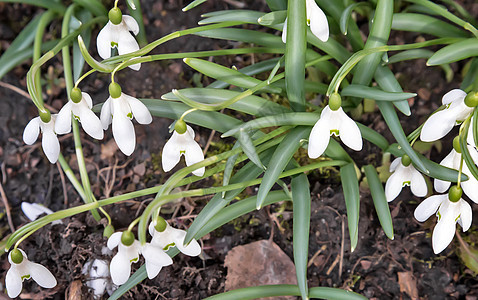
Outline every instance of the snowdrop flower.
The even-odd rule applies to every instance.
[[[320,118],[313,127],[309,137],[308,152],[309,157],[313,159],[318,157],[323,154],[329,143],[330,137],[332,134],[340,137],[344,144],[356,151],[360,151],[362,148],[362,139],[360,131],[356,123],[349,117],[345,113],[342,109],[340,95],[335,93],[330,97],[329,104],[322,111]]]
[[[306,12],[307,24],[310,28],[312,33],[323,42],[327,42],[329,35],[329,29],[328,22],[326,16],[316,3],[315,0],[306,0]],[[283,25],[282,40],[286,44],[287,28],[287,17]]]
[[[46,288],[52,288],[56,286],[57,282],[55,278],[49,270],[43,266],[37,263],[30,262],[27,257],[26,253],[20,249],[14,249],[8,254],[8,259],[11,266],[6,275],[5,284],[9,298],[15,298],[20,294],[22,289],[22,282],[31,278],[40,286]]]
[[[470,228],[472,221],[472,210],[470,205],[461,198],[462,194],[461,188],[453,185],[448,194],[438,195],[431,196],[418,205],[414,213],[415,218],[421,222],[425,221],[436,212],[438,219],[437,225],[435,227],[432,236],[432,246],[435,254],[442,252],[450,243],[454,238],[457,221],[461,226],[464,232]]]
[[[55,132],[55,123],[56,115],[51,115],[48,111],[45,113],[41,113],[41,116],[33,118],[27,125],[24,130],[23,137],[24,142],[28,145],[32,145],[37,139],[41,129],[42,135],[42,147],[44,152],[48,159],[51,163],[55,163],[58,159],[59,154],[60,150],[60,145],[57,136]]]
[[[194,139],[195,135],[194,130],[182,120],[178,120],[175,125],[175,128],[172,137],[168,140],[163,149],[162,158],[162,167],[165,172],[169,171],[179,162],[181,155],[185,156],[186,165],[189,166],[204,160],[204,155],[200,146]],[[205,171],[205,166],[195,170],[192,173],[197,176],[203,176]]]
[[[172,259],[164,250],[164,249],[156,244],[150,243],[146,243],[142,250],[142,254],[145,259],[146,270],[149,279],[152,279],[156,277],[164,266],[168,266],[173,263]]]
[[[468,176],[469,179],[461,182],[461,187],[463,191],[470,199],[476,203],[478,203],[478,182],[476,178],[472,175],[470,170],[465,162],[463,162],[462,169],[462,173]],[[459,170],[461,162],[462,157],[459,143],[457,135],[453,141],[454,148],[451,151],[440,163],[440,165],[450,168],[454,169]],[[434,187],[437,192],[442,193],[446,191],[450,186],[451,182],[435,179],[434,182]],[[478,153],[475,147],[473,141],[473,145],[467,145],[470,154],[474,162],[478,162]]]
[[[394,172],[388,179],[386,183],[385,190],[386,197],[388,202],[392,201],[398,196],[402,189],[406,185],[410,186],[413,194],[418,197],[422,197],[426,196],[427,192],[427,185],[425,179],[421,173],[417,171],[411,163],[411,159],[406,155],[395,159],[390,166],[390,172]]]
[[[114,286],[109,280],[110,274],[108,264],[105,260],[97,259],[90,260],[83,266],[82,273],[87,276],[86,286],[92,290],[95,299],[100,299],[103,294],[107,291],[111,296]]]
[[[121,88],[118,84],[113,82],[109,87],[110,96],[103,105],[101,110],[100,119],[105,131],[112,122],[113,136],[119,148],[124,154],[128,156],[132,154],[135,148],[136,138],[134,128],[132,121],[133,117],[141,124],[150,124],[152,121],[152,117],[147,107],[142,102],[135,98],[121,92]]]
[[[201,248],[198,242],[194,238],[188,245],[184,245],[184,240],[186,236],[186,231],[174,228],[169,225],[162,217],[158,217],[157,222],[152,222],[149,226],[149,232],[152,236],[151,244],[156,246],[164,250],[168,250],[170,246],[171,247],[177,247],[179,251],[186,255],[191,256],[198,256],[201,252]]]
[[[108,22],[98,35],[97,40],[97,47],[99,55],[104,59],[111,58],[111,48],[117,47],[119,55],[127,54],[139,50],[139,46],[136,40],[130,33],[131,30],[136,36],[139,32],[139,28],[138,24],[134,18],[128,15],[122,15],[120,8],[115,7],[108,12],[109,20]],[[128,67],[134,70],[138,71],[142,64],[135,64]]]
[[[55,124],[55,130],[57,134],[68,134],[71,130],[71,113],[79,121],[80,121],[85,132],[93,138],[101,140],[104,135],[102,125],[99,119],[91,109],[93,105],[91,97],[86,93],[82,93],[80,89],[75,87],[72,90],[70,94],[70,99],[59,112]]]
[[[475,103],[473,103],[473,97],[467,97],[467,94],[463,91],[459,89],[454,89],[443,95],[442,102],[445,108],[431,115],[424,124],[420,136],[421,140],[425,142],[432,142],[440,139],[450,132],[454,126],[462,122],[473,112]],[[471,92],[470,96],[474,94]]]
[[[23,212],[27,217],[30,221],[35,221],[40,215],[45,214],[51,214],[54,212],[53,211],[46,207],[42,205],[36,203],[22,202],[21,204],[21,208]],[[62,222],[61,220],[57,220],[52,222],[53,225],[57,224],[61,224]]]
[[[110,271],[112,280],[114,284],[119,285],[123,284],[129,279],[131,270],[131,263],[136,263],[139,259],[139,255],[141,252],[141,246],[139,241],[135,240],[134,235],[129,231],[122,232],[124,233],[118,232],[115,233],[108,239],[107,246],[111,251],[116,247],[118,247],[118,252],[111,261],[110,266]]]

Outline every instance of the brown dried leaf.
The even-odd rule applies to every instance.
[[[398,272],[398,280],[400,287],[400,292],[404,292],[408,294],[412,299],[418,299],[418,291],[415,279],[414,280],[413,273],[411,272]]]

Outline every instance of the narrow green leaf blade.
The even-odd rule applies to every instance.
[[[274,11],[270,13],[263,15],[258,19],[258,23],[265,26],[280,24],[284,23],[285,20],[287,16],[287,12],[286,10],[282,10],[280,11]]]
[[[353,300],[366,300],[367,298],[361,295],[351,291],[339,289],[340,288],[320,287],[309,288],[309,298],[330,299]]]
[[[226,11],[217,12],[212,16],[202,20],[197,23],[201,25],[216,23],[232,21],[242,22],[252,24],[258,24],[258,20],[263,14],[262,12],[251,10],[224,10]]]
[[[355,84],[350,84],[342,90],[341,95],[346,96],[351,96],[355,97],[371,99],[381,101],[391,101],[404,100],[415,97],[418,94],[414,93],[394,92],[387,92],[383,90],[376,88],[363,85]]]
[[[235,300],[239,299],[243,300],[263,298],[268,297],[291,296],[301,296],[297,285],[287,285],[267,285],[250,287],[238,289],[226,292],[209,297],[204,300]]]
[[[238,140],[244,152],[252,162],[258,166],[260,168],[265,169],[265,168],[260,159],[257,153],[256,149],[248,132],[244,130],[240,130]]]
[[[344,193],[344,197],[346,205],[349,232],[351,243],[351,251],[353,252],[357,246],[358,240],[358,226],[359,218],[360,202],[359,185],[353,162],[345,165],[340,168],[340,172],[342,187]]]
[[[397,30],[414,32],[418,32],[422,34],[428,34],[433,35],[437,37],[467,37],[467,33],[461,30],[455,26],[428,15],[412,13],[397,13],[393,15],[392,29]]]
[[[207,1],[208,0],[195,0],[193,1],[182,9],[183,12],[185,12],[200,5],[201,4]]]
[[[439,65],[446,64],[458,61],[463,60],[470,57],[478,56],[478,38],[471,38],[460,42],[454,43],[444,47],[436,52],[427,62],[427,66],[434,66]]]

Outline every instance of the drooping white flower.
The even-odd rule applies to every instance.
[[[29,261],[25,252],[20,249],[14,249],[8,254],[8,259],[11,266],[6,275],[5,284],[9,298],[15,298],[20,294],[22,289],[22,282],[31,278],[40,286],[46,288],[52,288],[56,286],[57,282],[55,278],[49,270],[40,264]]]
[[[36,203],[22,202],[21,204],[21,208],[23,212],[27,217],[30,221],[35,221],[40,215],[45,214],[51,214],[54,212],[53,211],[46,207],[42,205]],[[62,222],[61,220],[57,220],[52,222],[53,225],[57,224],[61,224]]]
[[[150,124],[152,121],[152,117],[147,107],[142,102],[135,98],[121,92],[120,97],[114,98],[110,96],[103,105],[101,110],[100,119],[105,131],[112,122],[113,136],[119,148],[124,154],[128,156],[132,154],[135,148],[136,140],[135,132],[133,124],[131,120],[135,118],[138,123],[143,124]]]
[[[472,211],[471,207],[467,202],[460,198],[456,203],[449,200],[449,195],[444,194],[442,195],[435,195],[428,198],[419,204],[415,210],[414,215],[418,221],[423,222],[436,212],[438,218],[438,222],[433,231],[432,238],[432,246],[435,254],[437,254],[444,250],[451,242],[455,234],[456,225],[457,221],[461,226],[464,232],[470,228],[472,221]]]
[[[110,274],[107,261],[99,259],[90,259],[83,267],[82,272],[86,277],[86,286],[92,290],[95,299],[100,299],[106,290],[111,296],[113,289],[116,287],[112,283],[109,278]]]
[[[60,145],[57,136],[55,132],[55,123],[56,115],[51,115],[51,118],[49,122],[43,122],[40,117],[36,117],[31,120],[27,125],[24,130],[23,137],[24,142],[28,145],[32,145],[37,139],[41,129],[42,135],[42,147],[44,152],[48,159],[51,163],[55,163],[58,159],[60,150]]]
[[[306,9],[307,25],[309,25],[312,33],[323,42],[327,42],[329,35],[329,28],[327,19],[324,13],[316,3],[315,0],[306,0]],[[283,25],[282,40],[286,44],[287,28],[287,17]]]
[[[80,122],[85,132],[92,137],[99,140],[103,139],[104,134],[101,122],[94,112],[91,109],[93,105],[91,97],[87,93],[81,92],[81,100],[77,103],[76,103],[70,99],[62,108],[59,112],[56,119],[55,124],[55,130],[57,134],[68,134],[71,130],[71,113]]]
[[[406,185],[410,186],[412,193],[418,197],[422,197],[426,196],[427,192],[427,185],[425,179],[421,173],[416,170],[414,166],[409,162],[410,158],[406,157],[405,159],[405,166],[402,162],[402,158],[398,157],[392,162],[390,166],[390,172],[394,172],[388,179],[386,183],[385,190],[386,198],[388,202],[392,201],[398,196],[402,189]]]
[[[356,151],[361,151],[363,142],[360,131],[356,123],[349,117],[345,113],[341,107],[334,111],[327,105],[322,111],[320,118],[314,126],[309,136],[308,151],[309,158],[316,158],[323,154],[329,143],[330,137],[331,135],[340,136],[340,138],[344,144]]]
[[[135,38],[131,35],[130,30],[136,35],[139,33],[139,28],[138,24],[134,18],[128,15],[122,15],[121,22],[116,25],[110,20],[100,32],[97,38],[97,47],[99,55],[104,59],[111,57],[111,48],[117,47],[119,55],[127,54],[139,50],[139,46]],[[142,64],[135,64],[128,67],[134,70],[138,71]]]
[[[107,247],[111,250],[118,246],[118,252],[111,261],[110,266],[110,272],[112,280],[114,284],[119,285],[123,284],[129,279],[131,271],[131,264],[138,262],[141,251],[141,247],[140,242],[133,238],[133,242],[129,245],[123,244],[122,237],[123,233],[117,232],[112,234],[107,243]]]
[[[468,95],[463,91],[459,89],[454,89],[443,95],[442,102],[445,108],[431,115],[425,122],[421,131],[420,137],[422,141],[429,142],[435,141],[440,139],[450,132],[454,126],[462,122],[472,113],[474,108],[470,107],[465,104],[465,97]]]
[[[179,251],[186,255],[191,256],[198,256],[201,252],[201,248],[198,242],[194,238],[188,245],[184,245],[184,240],[186,236],[186,231],[179,229],[171,227],[168,223],[164,221],[166,226],[163,231],[156,230],[155,225],[156,225],[153,221],[149,226],[149,232],[152,237],[151,245],[154,245],[162,249],[166,250],[170,247],[177,247]]]
[[[174,130],[172,137],[168,140],[163,149],[162,158],[162,166],[164,171],[166,172],[170,171],[179,161],[182,154],[185,156],[186,165],[189,166],[204,160],[204,155],[201,148],[198,143],[194,140],[195,134],[193,129],[187,124],[187,130],[181,134]],[[197,176],[203,176],[205,171],[205,166],[195,170],[192,173]]]

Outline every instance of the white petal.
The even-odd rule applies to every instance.
[[[443,202],[444,201],[448,201],[448,197],[445,193],[445,195],[434,195],[427,198],[419,204],[416,208],[414,212],[414,216],[419,222],[423,222],[425,221],[437,211],[439,207]]]
[[[455,124],[456,119],[454,117],[453,110],[450,114],[450,111],[446,109],[435,113],[427,119],[423,126],[420,136],[420,139],[425,142],[430,142],[438,140],[445,136],[449,132],[451,131]]]
[[[385,186],[385,193],[387,201],[390,202],[394,200],[400,193],[402,189],[402,184],[406,179],[402,177],[403,173],[404,172],[394,172],[388,179]]]
[[[201,148],[197,142],[193,139],[191,137],[191,141],[186,145],[185,156],[186,165],[189,166],[204,160],[204,155]],[[205,167],[201,167],[201,168],[194,170],[192,173],[197,176],[203,176],[205,171]]]
[[[321,114],[320,118],[313,127],[309,137],[308,148],[308,156],[313,159],[321,156],[326,149],[329,143],[330,137],[331,110],[327,105],[323,110]]]
[[[470,227],[472,223],[472,209],[470,205],[464,200],[460,200],[461,204],[460,211],[460,224],[462,227],[463,232],[466,232]]]
[[[84,100],[90,109],[93,107],[93,104],[91,96],[88,93],[82,92],[82,101]]]
[[[71,110],[72,102],[68,101],[62,108],[59,112],[55,121],[55,132],[58,134],[66,134],[70,132],[71,130]]]
[[[21,293],[22,287],[22,281],[21,276],[15,269],[11,267],[7,272],[5,279],[5,284],[9,298],[15,298]]]
[[[122,17],[122,21],[124,22],[127,27],[128,30],[131,31],[136,35],[139,33],[139,26],[135,19],[131,16],[127,15],[123,15]]]
[[[184,230],[184,236],[176,243],[175,244],[179,251],[186,255],[191,256],[198,256],[201,252],[202,251],[200,246],[198,242],[194,239],[187,245],[185,246],[183,245],[184,241],[184,237],[186,236],[186,232]]]
[[[108,22],[99,33],[97,39],[97,47],[98,53],[101,58],[106,59],[110,57],[111,55],[111,43],[113,40],[113,34],[112,30],[114,25],[109,21]]]
[[[111,250],[118,246],[121,241],[122,232],[114,232],[109,238],[107,242],[107,247]]]
[[[152,118],[151,114],[146,106],[139,100],[138,99],[125,94],[123,94],[123,98],[127,101],[130,107],[134,117],[138,123],[143,124],[149,124],[152,122]]]
[[[397,157],[397,158],[393,160],[394,161],[390,164],[390,168],[389,170],[390,172],[394,172],[397,168],[400,164],[401,166],[401,157]]]
[[[114,107],[114,113],[112,123],[113,135],[116,142],[119,148],[125,155],[130,156],[134,151],[136,142],[136,138],[135,134],[134,127],[131,121],[125,113],[120,107],[119,98],[117,99],[113,99]]]
[[[149,278],[152,279],[159,273],[163,266],[170,266],[173,262],[170,256],[166,254],[163,250],[158,247],[155,247],[149,244],[146,244],[143,249],[142,253],[145,259],[147,273]]]
[[[103,128],[102,124],[100,120],[92,110],[87,107],[83,106],[80,110],[80,112],[79,116],[81,124],[85,132],[92,137],[99,140],[103,139],[104,135]]]
[[[411,185],[410,183],[411,190],[414,195],[418,197],[423,197],[427,195],[428,190],[427,185],[425,179],[421,173],[417,171],[414,167],[410,165],[409,168],[413,168],[412,172],[411,173]]]
[[[107,130],[109,125],[112,122],[111,105],[112,98],[110,96],[104,103],[102,106],[100,115],[100,119],[104,130]]]
[[[310,28],[313,34],[323,42],[327,42],[329,35],[329,29],[328,22],[326,16],[322,10],[318,7],[314,0],[309,0],[305,3],[309,4],[307,7],[307,13],[310,17]]]
[[[139,50],[139,46],[136,40],[130,33],[125,31],[124,31],[119,32],[118,50],[118,54],[121,55],[131,53],[136,51]],[[140,68],[141,64],[136,64],[129,66],[132,70],[138,71]]]
[[[442,98],[442,104],[447,104],[457,100],[461,100],[465,98],[467,94],[463,91],[459,89],[453,89],[445,94]]]
[[[24,142],[28,145],[32,145],[37,140],[40,130],[40,117],[35,117],[28,123],[24,130],[23,137]]]
[[[283,43],[286,43],[287,35],[287,17],[285,21],[284,20],[282,35],[281,35]]]
[[[29,220],[33,221],[37,219],[40,215],[45,214],[43,213],[49,214],[53,213],[51,210],[43,206],[36,203],[22,202],[21,207],[22,210]]]
[[[456,225],[455,221],[452,217],[448,216],[442,218],[437,224],[434,229],[432,236],[432,246],[435,254],[442,252],[452,241],[455,234]]]
[[[340,125],[339,132],[340,138],[345,145],[352,149],[356,151],[360,151],[362,149],[363,143],[360,131],[357,124],[349,117],[343,111],[341,106],[338,111],[340,118]]]
[[[180,153],[179,145],[177,143],[177,138],[178,132],[174,131],[172,136],[171,139],[167,141],[163,149],[162,156],[162,167],[165,172],[169,172],[175,166],[176,166],[180,159],[181,154]]]
[[[119,252],[112,258],[110,265],[110,272],[113,283],[117,285],[121,285],[123,284],[129,279],[131,271],[131,264],[127,256],[122,254],[123,253]]]
[[[161,265],[157,265],[153,263],[146,259],[145,264],[148,278],[151,279],[155,278],[158,275],[161,270],[163,266]]]
[[[32,278],[36,283],[42,287],[47,288],[52,288],[56,286],[57,282],[55,278],[51,272],[45,267],[40,264],[31,262],[28,262],[28,269]]]
[[[57,162],[60,151],[60,145],[57,137],[55,133],[51,130],[44,130],[42,134],[42,147],[45,154],[51,163],[55,163]]]

